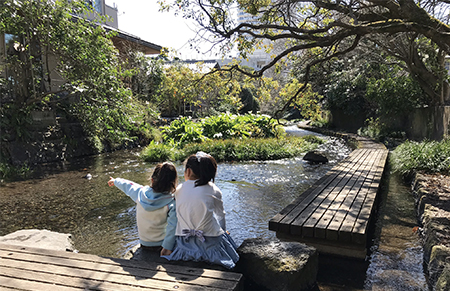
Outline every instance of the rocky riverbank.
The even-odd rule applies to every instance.
[[[438,291],[450,290],[450,176],[436,174],[432,175],[422,174],[415,174],[412,183],[412,189],[415,196],[418,218],[420,227],[414,230],[419,232],[423,240],[424,252],[424,268],[427,273],[431,290]]]

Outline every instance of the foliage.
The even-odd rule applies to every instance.
[[[267,116],[250,114],[242,115],[234,115],[227,113],[202,119],[198,122],[193,121],[190,117],[185,117],[175,120],[168,126],[162,127],[161,131],[164,142],[183,145],[187,143],[198,142],[203,142],[209,139],[249,138],[263,138],[279,136],[283,134],[281,126],[277,125],[276,121]]]
[[[395,6],[388,0],[376,1],[299,1],[295,0],[277,1],[234,0],[224,1],[208,0],[204,1],[159,1],[163,11],[173,11],[187,18],[196,20],[198,24],[198,37],[209,40],[214,48],[219,47],[224,55],[237,48],[241,61],[245,60],[258,48],[265,49],[268,54],[272,53],[271,59],[258,70],[249,72],[236,65],[232,69],[258,78],[273,67],[277,72],[293,59],[300,58],[304,61],[298,63],[303,76],[301,83],[307,83],[311,80],[310,71],[315,66],[331,60],[338,59],[364,45],[370,46],[378,52],[382,50],[401,61],[412,77],[416,79],[426,94],[430,96],[432,104],[443,104],[449,100],[448,83],[444,71],[443,56],[450,54],[450,39],[446,37],[450,30],[446,12],[450,5],[445,1],[420,1],[408,0],[397,2]],[[234,10],[236,6],[251,16],[247,22],[239,23],[234,20]],[[192,40],[192,45],[196,46],[196,40]],[[434,59],[428,63],[427,58]],[[282,49],[274,50],[275,46]],[[347,86],[339,89],[346,90]]]
[[[260,108],[258,100],[255,98],[253,93],[251,89],[247,88],[242,88],[241,93],[240,92],[239,97],[243,106],[240,108],[239,113],[242,114],[251,113],[256,114],[259,110]]]
[[[321,138],[315,135],[307,135],[303,137],[304,140],[311,143],[319,144],[323,144],[324,142],[325,141]]]
[[[20,166],[14,166],[8,163],[0,162],[0,176],[2,183],[4,178],[5,179],[12,180],[24,179],[28,178],[32,173],[31,167],[26,163],[25,163]]]
[[[0,140],[4,142],[15,139],[28,141],[29,137],[28,127],[32,124],[32,120],[30,114],[30,108],[19,108],[14,104],[3,104],[0,108],[0,129],[1,135]]]
[[[381,140],[382,136],[385,131],[385,126],[382,122],[381,123],[379,118],[375,119],[374,118],[370,118],[366,120],[366,122],[367,126],[362,128],[358,129],[358,135],[362,136],[366,136],[371,138]]]
[[[241,106],[238,97],[241,87],[237,80],[227,75],[208,74],[208,70],[202,62],[195,64],[194,70],[180,63],[175,63],[165,69],[164,76],[160,88],[159,97],[162,116],[176,116],[188,114],[194,109],[195,113],[200,116],[209,114],[211,110],[219,110],[221,107],[226,108],[233,107],[238,108]]]
[[[136,136],[141,130],[148,130],[149,122],[153,115],[149,110],[143,110],[143,104],[132,97],[131,91],[125,88],[122,80],[131,74],[131,71],[124,70],[123,65],[110,39],[115,34],[106,30],[99,24],[107,20],[97,15],[93,22],[86,20],[82,16],[95,14],[94,10],[83,1],[5,0],[0,7],[0,32],[12,36],[8,40],[8,52],[5,65],[8,73],[7,84],[9,108],[29,112],[30,108],[41,109],[62,110],[67,115],[80,121],[90,140],[100,148],[99,142],[113,148],[132,142],[132,136]],[[24,127],[2,122],[2,132],[13,131]],[[11,111],[12,116],[20,113]],[[58,79],[53,78],[57,75]]]
[[[312,126],[320,128],[325,128],[329,127],[329,121],[324,118],[320,117],[319,119],[315,120],[314,119],[311,123]]]
[[[253,139],[238,139],[216,140],[210,140],[200,143],[194,143],[186,144],[180,151],[165,144],[153,144],[141,152],[141,156],[144,160],[153,162],[171,160],[183,160],[190,155],[199,151],[203,151],[212,155],[218,162],[227,161],[267,160],[271,160],[294,157],[316,148],[318,144],[323,143],[323,141],[316,138],[310,138],[306,136],[304,137],[291,137],[280,139],[273,138]]]
[[[404,175],[410,174],[416,171],[430,173],[437,173],[450,174],[450,139],[446,138],[440,142],[434,141],[421,141],[423,142],[408,141],[398,146],[392,153],[390,160],[394,171],[398,172]]]
[[[172,145],[170,144],[164,144],[162,143],[158,144],[153,141],[141,151],[140,156],[144,161],[149,162],[158,162],[163,161],[174,160],[174,158],[179,150]]]
[[[399,75],[400,72],[398,67],[391,68],[390,71],[382,75],[384,76],[378,78],[372,77],[368,80],[366,89],[365,98],[370,102],[375,104],[378,115],[383,117],[408,114],[412,110],[427,104],[426,96],[418,83],[413,80],[409,75]],[[393,95],[397,98],[392,98]]]
[[[267,116],[250,114],[241,115],[221,114],[223,115],[209,117],[202,120],[203,128],[203,134],[209,138],[218,138],[223,139],[245,137],[260,138],[277,137],[280,133],[280,126],[277,125],[275,121]]]
[[[258,160],[272,160],[293,157],[310,150],[314,149],[317,145],[306,141],[305,139],[292,137],[280,139],[273,138],[269,139],[256,139],[244,140],[240,139],[218,140],[210,140],[201,144],[190,144],[183,148],[186,157],[200,150],[209,153],[218,161],[235,161]]]
[[[336,60],[335,64],[331,65],[327,68],[332,70],[321,81],[314,84],[317,90],[323,92],[326,98],[325,106],[329,109],[334,110],[338,109],[349,115],[353,115],[358,113],[364,113],[366,118],[373,120],[380,118],[378,121],[379,125],[383,124],[384,128],[387,132],[395,120],[401,120],[407,116],[412,109],[425,106],[429,101],[418,83],[406,72],[398,65],[386,65],[382,63],[373,62],[369,63],[357,56],[348,59]],[[377,128],[374,122],[370,122],[365,131]],[[373,137],[373,133],[368,133],[368,135]]]
[[[160,93],[164,78],[164,71],[163,66],[164,62],[163,58],[159,57],[151,58],[146,56],[142,53],[137,51],[130,47],[126,52],[126,57],[127,61],[125,65],[126,68],[131,71],[131,74],[126,76],[124,80],[126,85],[131,88],[133,95],[140,100],[154,104],[158,104],[162,101]]]
[[[187,143],[204,141],[207,138],[203,136],[201,123],[194,122],[190,117],[182,117],[182,118],[172,121],[169,126],[162,127],[161,131],[163,140],[165,143],[178,144],[182,145]]]
[[[317,93],[313,91],[311,85],[307,85],[306,89],[301,92],[295,99],[292,99],[290,106],[294,108],[299,110],[302,117],[306,119],[316,120],[320,118],[321,107],[319,103],[322,98],[322,96]],[[298,90],[302,86],[297,79],[293,78],[291,82],[287,83],[280,93],[280,97],[285,100],[291,99],[291,96],[295,95]]]

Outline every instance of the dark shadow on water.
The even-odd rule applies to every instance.
[[[319,258],[319,269],[317,277],[318,285],[318,290],[322,291],[341,290],[349,290],[354,291],[359,290],[363,290],[367,269],[369,265],[369,261],[355,259],[336,257],[338,256],[320,255]]]

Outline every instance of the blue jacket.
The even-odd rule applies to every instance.
[[[161,246],[169,250],[173,250],[175,242],[175,231],[177,223],[177,219],[175,209],[175,200],[172,194],[154,192],[152,188],[148,186],[143,186],[128,180],[120,178],[116,178],[113,184],[136,202],[136,216],[140,242],[143,246]]]

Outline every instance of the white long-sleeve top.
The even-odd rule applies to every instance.
[[[220,190],[214,183],[210,182],[205,185],[194,187],[196,181],[188,180],[177,188],[175,193],[177,220],[178,220],[175,234],[178,236],[183,236],[183,229],[196,230],[202,230],[204,236],[220,236],[226,231],[225,218],[225,213],[222,198],[222,194]]]

